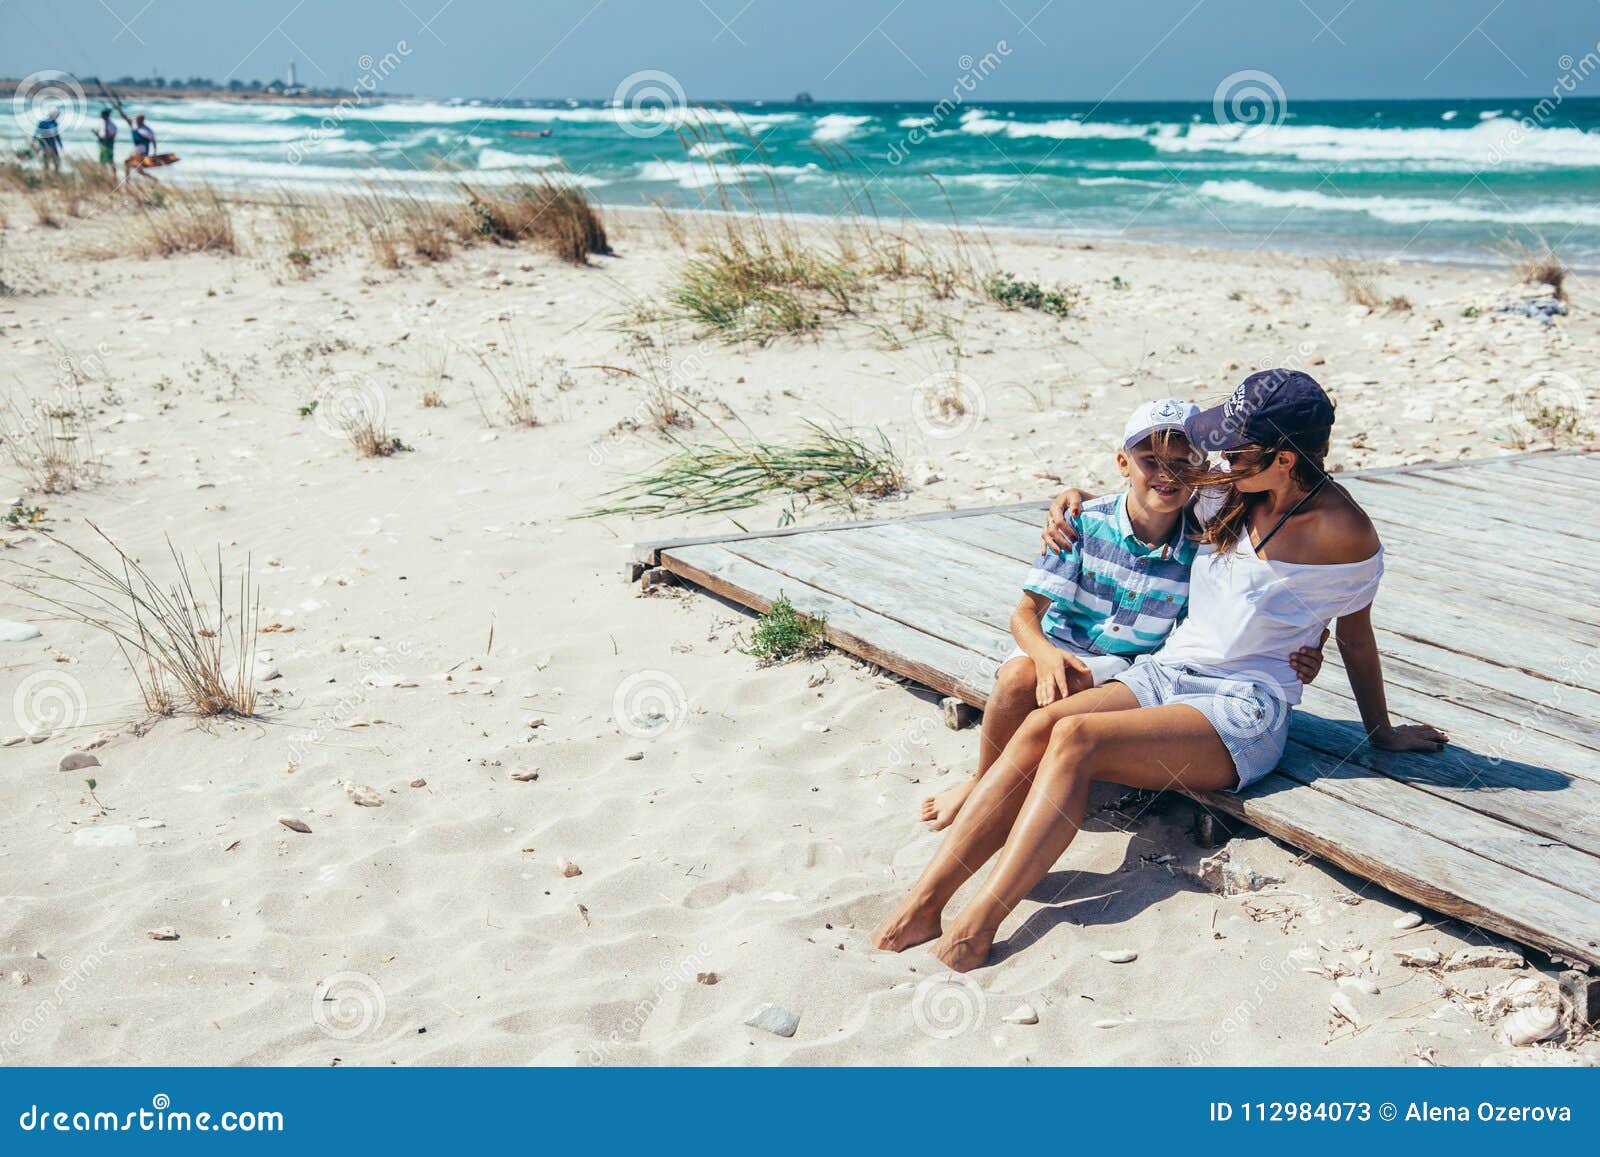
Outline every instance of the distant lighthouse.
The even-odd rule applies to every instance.
[[[297,83],[295,62],[292,59],[287,65],[286,87],[291,89],[295,88]]]

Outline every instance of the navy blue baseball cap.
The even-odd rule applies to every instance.
[[[1308,450],[1319,448],[1329,439],[1334,419],[1334,404],[1319,384],[1307,374],[1297,370],[1271,369],[1248,375],[1224,404],[1202,411],[1185,422],[1185,432],[1192,445],[1203,451],[1228,451],[1251,445],[1272,446],[1302,446]]]

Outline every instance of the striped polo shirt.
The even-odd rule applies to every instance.
[[[1182,519],[1170,541],[1151,548],[1140,541],[1132,528],[1124,493],[1087,501],[1072,524],[1078,533],[1077,546],[1064,557],[1044,553],[1034,563],[1023,589],[1049,598],[1051,605],[1040,624],[1047,635],[1091,653],[1132,657],[1157,650],[1188,607],[1190,572],[1198,544],[1186,537]]]

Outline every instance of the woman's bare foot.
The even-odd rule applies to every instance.
[[[942,830],[952,823],[976,784],[976,778],[970,778],[958,785],[938,794],[925,798],[922,804],[920,815],[921,820],[928,822],[934,831]]]
[[[953,971],[964,973],[984,965],[988,960],[995,934],[995,930],[977,929],[966,931],[953,927],[940,937],[930,950],[940,961]]]
[[[908,899],[895,914],[873,934],[873,945],[880,950],[899,952],[938,938],[942,931],[940,913],[918,905]]]

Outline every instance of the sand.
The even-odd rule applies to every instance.
[[[42,530],[89,549],[94,521],[159,575],[171,573],[163,542],[250,572],[261,593],[262,700],[255,720],[149,719],[112,641],[0,595],[0,619],[32,621],[41,637],[0,645],[0,737],[26,732],[17,703],[63,707],[47,739],[0,749],[0,1055],[7,1063],[158,1064],[1474,1064],[1503,1054],[1477,1001],[1393,960],[1395,948],[1454,950],[1489,938],[1424,911],[1422,928],[1397,931],[1409,903],[1262,836],[1245,836],[1231,854],[1277,884],[1231,897],[1198,886],[1190,804],[1097,791],[1089,828],[1005,931],[1022,928],[995,965],[954,981],[925,952],[875,953],[867,939],[937,843],[913,819],[920,798],[968,773],[977,733],[945,730],[929,697],[843,655],[762,669],[736,648],[750,617],[683,589],[644,596],[620,578],[633,541],[736,528],[728,516],[574,520],[605,488],[662,453],[638,380],[587,366],[646,364],[620,323],[633,299],[658,300],[683,252],[648,214],[609,215],[617,255],[576,270],[532,249],[472,248],[444,263],[384,271],[353,245],[295,277],[260,207],[235,209],[245,253],[154,259],[90,256],[130,236],[113,215],[43,228],[10,196],[0,276],[19,292],[0,300],[7,391],[46,398],[72,367],[84,379],[100,480],[68,494],[32,495],[9,473],[5,493],[46,508]],[[1387,265],[1377,281],[1409,311],[1349,305],[1322,259],[1002,236],[994,260],[1022,277],[1083,286],[1081,316],[1065,321],[898,283],[881,291],[879,312],[808,339],[731,347],[682,325],[648,332],[708,416],[781,441],[809,418],[882,428],[909,466],[910,494],[865,508],[880,515],[1039,498],[1066,482],[1107,485],[1115,435],[1136,400],[1173,394],[1212,401],[1249,369],[1293,362],[1318,375],[1341,405],[1334,461],[1345,468],[1507,453],[1530,439],[1512,395],[1531,390],[1595,413],[1600,323],[1581,307],[1553,325],[1493,313],[1495,303],[1529,294],[1505,270]],[[537,390],[538,427],[487,426],[468,385],[492,389],[470,354],[513,339],[530,359],[564,358]],[[360,459],[324,416],[347,396],[381,398],[389,429],[410,451]],[[943,426],[918,416],[918,383],[950,371],[967,375],[968,416]],[[64,552],[27,527],[0,531],[0,562],[63,567]],[[1339,972],[1367,974],[1380,992],[1353,991],[1360,1030],[1329,1010]],[[1452,988],[1469,994],[1553,968],[1450,973]],[[453,343],[439,407],[423,407],[428,352]],[[767,1002],[799,1016],[792,1038],[742,1023]],[[778,501],[735,515],[746,528],[775,524],[784,512]],[[96,743],[97,768],[56,771],[62,756]],[[357,806],[345,785],[372,789],[382,806]],[[909,333],[916,310],[949,319]],[[705,415],[678,437],[711,437]],[[1037,1024],[1004,1021],[1026,1003]],[[804,523],[842,516],[813,506]]]

